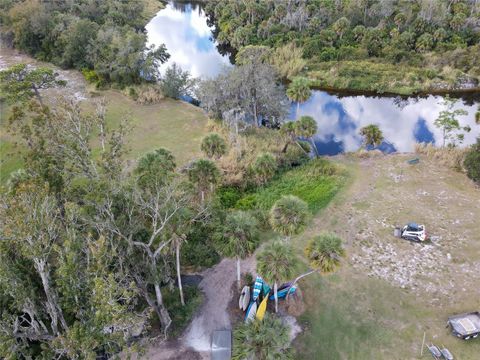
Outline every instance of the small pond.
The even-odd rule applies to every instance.
[[[315,90],[308,101],[300,105],[298,112],[296,104],[292,104],[290,116],[292,119],[304,115],[310,115],[317,121],[319,130],[315,140],[320,154],[333,155],[341,152],[357,150],[361,144],[361,139],[358,133],[360,128],[373,123],[379,125],[386,140],[380,147],[381,151],[390,152],[396,151],[404,152],[412,151],[416,142],[428,142],[441,144],[441,131],[435,127],[433,123],[443,109],[441,96],[401,97],[337,93]],[[193,2],[171,2],[146,25],[149,43],[159,45],[164,43],[171,57],[167,63],[162,65],[161,71],[174,62],[184,69],[190,71],[193,77],[204,78],[215,76],[225,67],[231,66],[228,53],[223,49],[219,49],[212,34],[213,28],[208,25],[207,18],[200,4]],[[465,145],[473,144],[480,133],[480,125],[475,124],[475,113],[480,102],[480,94],[471,94],[466,98],[459,98],[455,107],[464,109],[468,114],[459,118],[462,126],[470,125],[472,131],[465,134]]]

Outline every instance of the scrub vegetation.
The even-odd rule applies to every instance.
[[[1,2],[0,7],[2,24],[0,31],[2,42],[43,61],[49,61],[63,68],[74,68],[82,71],[88,80],[102,86],[114,83],[122,86],[157,80],[158,76],[158,64],[165,62],[169,56],[165,46],[154,48],[146,45],[146,36],[143,32],[147,17],[153,13],[153,6],[151,1],[123,1],[113,0],[100,2],[89,0],[70,2],[46,2],[35,0],[9,0]]]
[[[207,12],[217,24],[217,41],[221,44],[228,44],[237,49],[250,45],[265,46],[275,49],[272,62],[283,76],[291,78],[301,72],[309,78],[312,85],[329,88],[363,90],[408,94],[423,91],[478,87],[480,77],[479,66],[479,33],[477,24],[480,12],[480,5],[474,0],[451,1],[437,0],[404,2],[400,1],[337,1],[327,0],[288,2],[268,1],[256,2],[218,1],[212,0],[207,2]],[[297,59],[279,63],[275,58],[287,48],[291,49],[290,56]],[[305,66],[299,69],[303,61]]]

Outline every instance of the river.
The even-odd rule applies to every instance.
[[[290,115],[291,119],[304,115],[310,115],[317,121],[319,130],[314,139],[321,155],[333,155],[347,151],[356,151],[361,145],[360,128],[373,123],[379,125],[386,139],[378,149],[387,152],[409,152],[414,150],[415,143],[422,142],[441,144],[442,138],[441,130],[434,126],[434,121],[445,107],[442,103],[444,97],[436,95],[401,97],[360,94],[336,93],[319,90],[314,90],[310,99],[300,106],[297,115],[297,105],[292,103]],[[201,6],[194,2],[170,2],[166,7],[157,13],[146,26],[149,44],[165,44],[171,56],[168,62],[161,67],[160,72],[175,61],[182,69],[190,71],[191,75],[198,78],[207,78],[215,76],[225,68],[231,66],[228,54],[218,47],[212,34],[212,29],[207,23],[207,18]],[[472,130],[465,134],[464,145],[472,145],[480,134],[480,125],[475,124],[475,113],[480,102],[480,94],[471,94],[466,98],[458,98],[454,108],[464,109],[468,114],[459,118],[461,126],[469,126]]]

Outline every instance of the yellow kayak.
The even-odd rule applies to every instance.
[[[256,315],[256,319],[262,321],[264,317],[266,310],[268,298],[268,296],[266,296],[260,304],[257,311]]]

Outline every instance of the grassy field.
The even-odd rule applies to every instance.
[[[200,155],[200,146],[201,140],[207,132],[206,125],[207,119],[201,109],[185,102],[168,99],[162,100],[159,104],[151,105],[138,105],[131,99],[116,91],[106,91],[99,94],[106,97],[108,104],[107,121],[115,127],[125,114],[132,119],[133,129],[128,139],[131,151],[129,158],[135,159],[147,152],[160,147],[164,147],[172,151],[176,158],[178,164],[183,164],[192,158]]]
[[[201,109],[185,102],[168,99],[163,99],[160,104],[150,105],[140,105],[118,91],[110,90],[106,91],[95,92],[96,95],[106,97],[108,106],[107,117],[108,124],[113,128],[118,125],[122,118],[126,116],[131,120],[132,130],[128,138],[128,146],[130,150],[128,159],[133,160],[154,149],[164,147],[172,151],[177,160],[177,164],[181,165],[195,157],[200,156],[200,141],[207,132],[206,125],[207,119]],[[20,149],[14,146],[15,139],[5,132],[4,120],[9,115],[5,109],[2,113],[2,125],[0,129],[0,155],[1,161],[0,182],[4,183],[11,172],[22,166]]]
[[[300,254],[309,238],[322,231],[333,231],[344,239],[347,255],[340,270],[332,275],[307,277],[301,284],[307,311],[299,318],[304,330],[294,343],[297,359],[427,359],[431,356],[424,351],[421,357],[421,346],[424,333],[427,342],[446,346],[457,359],[476,359],[480,353],[480,340],[466,342],[453,337],[445,327],[448,316],[458,313],[479,310],[480,290],[478,286],[478,275],[480,260],[480,229],[478,222],[480,215],[480,192],[464,175],[440,166],[433,161],[421,158],[420,166],[412,167],[405,164],[406,155],[395,155],[351,162],[343,160],[352,175],[349,183],[316,218],[304,234],[292,240]],[[440,237],[438,243],[414,244],[392,237],[393,228],[388,225],[402,222],[414,219],[426,224],[431,234]],[[446,224],[453,224],[462,223],[454,231]],[[412,208],[410,195],[419,199]],[[372,253],[383,262],[368,257],[368,251]],[[430,254],[434,257],[433,265],[425,267],[430,261]],[[405,270],[410,270],[406,279],[401,279]],[[368,260],[364,263],[355,261],[359,258]],[[375,249],[384,249],[385,253],[377,253]],[[385,251],[391,245],[393,252]]]

